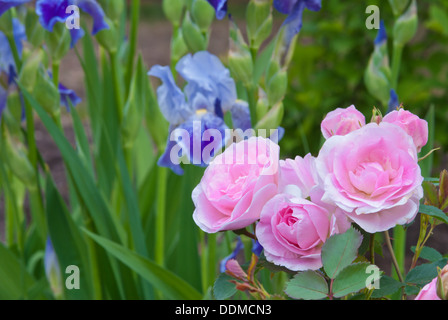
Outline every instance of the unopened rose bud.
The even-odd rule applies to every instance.
[[[335,135],[345,135],[362,127],[365,125],[365,118],[363,114],[356,109],[354,105],[349,106],[351,107],[345,108],[338,108],[328,113],[324,119],[321,124],[321,130],[325,140]]]
[[[440,299],[444,300],[448,300],[448,265],[446,265],[440,272],[438,275],[437,286],[437,294]]]

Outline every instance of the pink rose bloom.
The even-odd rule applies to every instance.
[[[436,276],[431,282],[424,286],[416,297],[415,300],[442,300],[438,297],[437,292],[437,282],[438,278]]]
[[[334,136],[326,140],[316,160],[316,166],[319,177],[319,182],[323,190],[322,201],[337,206],[346,212],[347,216],[366,231],[372,233],[388,230],[398,224],[402,225],[411,222],[418,212],[419,201],[423,196],[421,169],[418,164],[417,152],[411,137],[402,129],[398,126],[383,122],[378,125],[374,123],[370,123],[363,127],[344,136]]]
[[[279,192],[283,192],[287,188],[291,186],[297,187],[300,191],[303,198],[307,198],[309,196],[311,188],[315,186],[317,182],[317,173],[315,167],[315,158],[311,154],[307,154],[304,158],[298,156],[294,159],[290,159],[280,160]]]
[[[256,235],[260,244],[264,249],[264,253],[267,260],[277,265],[282,266],[294,271],[313,270],[319,269],[322,265],[321,256],[321,250],[322,246],[328,238],[338,230],[335,218],[328,210],[310,201],[291,194],[284,193],[277,195],[266,203],[261,213],[260,220],[256,227]],[[345,232],[348,229],[338,231]]]
[[[220,231],[241,229],[253,223],[259,219],[261,210],[266,202],[277,193],[278,185],[278,174],[279,146],[271,140],[258,137],[251,138],[231,145],[211,162],[205,171],[200,183],[193,191],[192,196],[195,207],[193,218],[196,224],[204,231],[208,233],[214,233]]]
[[[395,110],[387,114],[383,119],[384,122],[392,123],[398,125],[403,129],[412,137],[418,153],[428,142],[428,122],[420,118],[409,111],[402,109],[397,110],[399,111]]]
[[[325,139],[327,139],[335,135],[345,135],[364,126],[366,123],[364,115],[356,109],[354,105],[349,106],[351,107],[345,108],[338,108],[328,113],[324,119],[321,124],[321,130]]]

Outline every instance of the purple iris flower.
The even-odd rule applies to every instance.
[[[215,10],[217,19],[220,20],[221,20],[226,16],[227,12],[227,0],[208,0],[208,2],[212,5]]]
[[[189,163],[205,167],[215,155],[214,150],[219,151],[226,145],[226,132],[228,128],[223,119],[226,112],[231,112],[233,123],[241,127],[236,127],[245,130],[250,122],[250,116],[248,105],[237,101],[235,81],[230,77],[230,71],[224,67],[219,58],[206,51],[201,51],[193,55],[189,54],[180,59],[176,66],[176,71],[187,82],[183,90],[178,87],[169,67],[157,65],[151,68],[148,74],[160,79],[162,83],[157,89],[158,104],[161,112],[170,124],[169,135],[165,151],[158,161],[159,166],[171,168],[177,174],[184,173],[179,162],[173,161],[172,156],[177,152],[177,156],[187,156]],[[218,130],[219,135],[206,136],[210,129]],[[209,155],[205,150],[211,151]]]
[[[5,34],[0,31],[0,76],[5,74],[7,79],[6,88],[0,83],[0,116],[6,106],[8,91],[9,87],[14,84],[14,80],[18,72],[11,48],[8,40]],[[13,34],[19,57],[21,57],[23,48],[22,41],[26,39],[25,29],[23,25],[18,20],[14,18],[13,21]]]
[[[374,45],[376,46],[381,45],[387,41],[387,35],[385,25],[383,20],[381,20],[380,23],[380,27],[378,31],[377,36],[374,41]]]
[[[55,24],[59,22],[65,23],[68,18],[72,16],[75,13],[67,9],[69,6],[74,5],[91,16],[93,20],[92,36],[104,29],[108,29],[109,27],[104,18],[105,14],[100,5],[94,0],[38,0],[36,3],[36,12],[39,16],[39,20],[42,26],[49,31],[52,32]],[[70,30],[72,40],[71,45],[72,48],[84,34],[84,32],[81,28],[77,29],[75,28]]]
[[[0,0],[0,17],[5,12],[11,8],[14,7],[21,5],[30,1],[31,0]]]
[[[391,112],[397,109],[400,105],[398,96],[395,90],[393,89],[391,89],[390,92],[390,99],[388,103],[388,108],[387,113]]]
[[[288,15],[283,24],[287,30],[286,38],[288,44],[294,36],[299,33],[302,27],[302,18],[305,8],[312,11],[319,11],[321,8],[321,0],[274,0],[274,6],[280,13]]]
[[[244,247],[244,245],[240,237],[237,238],[237,243],[235,248],[230,255],[229,255],[222,260],[221,259],[220,266],[220,272],[222,273],[226,271],[226,264],[229,260],[233,259],[237,259],[236,258],[239,253]]]

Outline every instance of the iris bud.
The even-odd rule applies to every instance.
[[[247,7],[246,14],[247,27],[248,37],[250,41],[251,47],[258,48],[263,42],[271,34],[273,21],[272,14],[272,8],[270,0],[251,0]]]
[[[195,22],[203,32],[207,32],[207,31],[211,25],[214,19],[214,8],[205,0],[194,0],[192,4],[191,14]]]
[[[282,102],[279,102],[271,108],[265,116],[260,120],[258,122],[255,127],[255,130],[262,129],[264,129],[268,131],[273,129],[277,129],[280,125],[282,121],[284,113],[284,107]]]
[[[43,50],[39,48],[30,54],[26,59],[20,72],[19,79],[20,83],[24,86],[26,90],[30,92],[34,89],[38,72],[39,67],[44,59],[44,54]]]
[[[118,50],[119,44],[118,45],[119,41],[118,35],[120,34],[117,29],[116,25],[109,19],[106,17],[104,17],[105,22],[108,24],[109,28],[100,30],[96,35],[96,38],[102,47],[104,48],[109,52],[114,53]]]
[[[392,9],[394,15],[396,16],[400,15],[407,6],[409,2],[409,0],[389,0],[389,3]]]
[[[187,45],[190,51],[194,52],[206,50],[208,41],[207,36],[203,34],[198,26],[192,20],[188,12],[185,16],[182,26],[182,33],[184,37],[185,42]]]
[[[2,132],[2,153],[5,157],[1,160],[6,163],[16,177],[17,176],[28,188],[35,188],[34,182],[35,180],[35,172],[28,158],[28,153],[27,149],[24,144],[21,140],[19,135],[12,135],[4,125]]]
[[[56,23],[53,28],[53,32],[46,32],[47,37],[46,39],[46,43],[53,60],[59,62],[65,56],[70,49],[71,40],[71,36],[69,30],[67,29],[65,24],[61,23]]]
[[[55,117],[59,116],[60,112],[60,96],[59,91],[51,80],[45,72],[41,71],[38,72],[35,85],[33,89],[33,95],[39,103],[51,116]]]
[[[229,68],[231,71],[235,80],[239,80],[245,85],[249,84],[252,80],[253,70],[253,64],[251,54],[247,45],[240,31],[235,23],[231,21],[230,38],[229,63]]]
[[[45,31],[40,24],[38,15],[32,10],[28,10],[26,15],[25,22],[25,28],[27,39],[27,41],[33,45],[35,48],[40,47],[44,40],[45,36]]]
[[[400,45],[402,46],[409,42],[415,35],[417,30],[418,25],[417,8],[416,0],[412,0],[412,1],[408,9],[399,17],[395,23],[393,31],[394,43],[396,45]]]
[[[183,10],[185,5],[185,1],[183,0],[163,0],[162,4],[164,13],[167,18],[176,28],[179,27],[180,22],[182,17]]]

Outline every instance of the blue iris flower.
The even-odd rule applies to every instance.
[[[8,91],[9,87],[14,84],[14,80],[18,72],[11,48],[8,40],[6,35],[0,31],[0,77],[6,77],[7,81],[4,83],[0,84],[0,116],[6,106]],[[14,18],[12,22],[13,22],[13,34],[19,57],[21,57],[23,45],[21,41],[26,40],[25,28],[18,20]]]
[[[62,278],[61,271],[57,256],[50,238],[48,236],[45,251],[44,262],[45,274],[55,296],[59,297],[62,293]]]
[[[212,5],[215,10],[217,19],[220,20],[221,20],[226,16],[227,12],[227,0],[208,0],[208,2]]]
[[[180,164],[172,159],[173,148],[178,147],[178,156],[187,156],[189,163],[205,167],[214,155],[213,151],[209,154],[202,152],[207,148],[218,151],[224,147],[226,142],[226,132],[228,128],[223,119],[226,112],[231,112],[234,128],[246,130],[248,125],[250,126],[250,115],[247,103],[237,100],[235,81],[230,76],[229,70],[224,67],[219,58],[206,51],[201,51],[193,55],[189,54],[185,56],[176,64],[176,72],[185,80],[186,84],[183,90],[178,87],[169,67],[157,65],[151,68],[148,74],[160,79],[162,83],[157,89],[157,97],[160,110],[170,124],[169,135],[165,151],[157,163],[161,166],[171,168],[176,174],[184,174]],[[207,137],[203,134],[209,129],[219,130],[221,141],[215,141],[215,136]],[[178,136],[178,134],[185,134],[185,136]]]
[[[0,17],[5,12],[11,8],[14,7],[21,5],[30,1],[31,0],[0,0]]]
[[[397,110],[400,105],[398,96],[395,90],[393,89],[391,89],[390,92],[390,99],[388,103],[388,108],[387,113],[391,112],[395,110]]]
[[[244,245],[240,237],[238,237],[236,246],[234,250],[231,254],[224,258],[220,263],[220,272],[222,273],[226,271],[226,264],[229,260],[233,259],[237,259],[236,258],[239,253],[244,247]]]
[[[274,0],[274,6],[280,13],[288,15],[283,24],[286,29],[286,42],[289,43],[294,36],[299,33],[302,27],[302,18],[305,8],[312,11],[319,11],[321,8],[321,0]]]
[[[381,20],[380,23],[380,27],[378,31],[377,36],[374,41],[374,45],[377,46],[381,45],[387,41],[387,35],[385,25],[383,20]]]
[[[94,0],[38,0],[36,3],[36,13],[38,14],[41,25],[48,31],[52,32],[55,24],[59,22],[65,23],[69,17],[74,13],[70,12],[67,12],[67,7],[73,5],[77,6],[83,11],[90,15],[93,19],[92,35],[94,35],[98,32],[104,29],[108,29],[109,27],[104,18],[105,14],[100,5]],[[72,49],[79,39],[84,35],[84,31],[81,28],[77,29],[75,28],[70,30],[72,40],[71,44]]]

